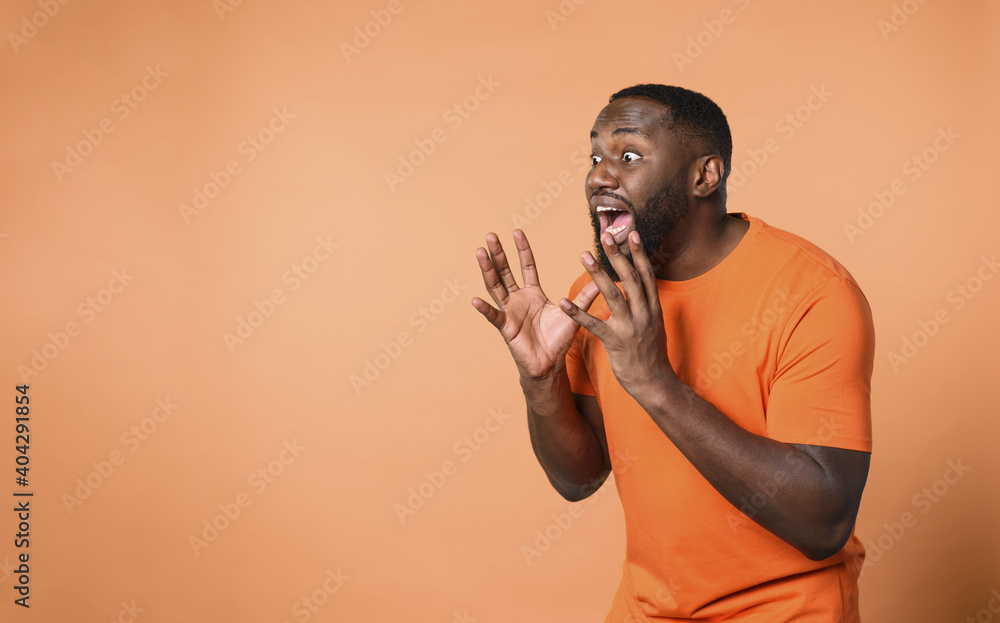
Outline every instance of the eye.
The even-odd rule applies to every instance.
[[[641,156],[634,152],[629,151],[623,154],[622,159],[626,162],[631,162],[640,158]]]
[[[596,166],[600,161],[601,160],[600,156],[594,155],[592,155],[592,166]]]

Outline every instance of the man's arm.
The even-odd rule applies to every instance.
[[[794,546],[810,559],[819,560],[831,556],[841,549],[851,535],[869,468],[870,453],[816,445],[786,444],[753,434],[740,427],[681,382],[674,418],[657,415],[658,410],[651,407],[646,411],[688,459],[720,494],[739,509],[752,499],[753,519],[763,527]],[[595,397],[572,393],[573,402],[591,429],[557,428],[553,430],[553,445],[545,445],[548,439],[539,439],[529,407],[529,429],[536,455],[557,491],[570,501],[577,501],[591,495],[606,478],[611,468],[602,414]],[[589,438],[595,432],[603,451],[602,473],[592,479],[595,459],[584,459],[594,452]],[[586,451],[556,458],[574,445],[566,441],[574,434],[581,434]],[[685,430],[673,425],[674,421],[698,424]],[[671,392],[665,387],[661,397],[669,401]],[[577,419],[566,416],[565,423],[577,423]],[[559,393],[546,390],[542,395],[555,396]],[[541,420],[542,426],[559,420]],[[564,480],[575,469],[576,477]],[[705,443],[710,439],[721,440],[716,443]],[[560,482],[554,474],[564,474]]]
[[[527,406],[529,435],[536,457],[556,491],[566,499],[573,502],[582,500],[596,491],[612,471],[602,419],[595,397],[571,393],[569,379],[564,366],[560,366],[544,378],[529,379],[520,378]]]
[[[729,501],[739,508],[745,498],[754,500],[753,520],[815,560],[827,558],[841,549],[852,531],[868,471],[870,453],[819,446],[788,444],[744,430],[677,377],[667,359],[666,338],[653,268],[635,232],[629,238],[634,267],[609,237],[602,237],[605,250],[622,279],[625,297],[589,253],[584,256],[585,266],[607,302],[612,314],[607,321],[599,320],[566,299],[559,301],[563,310],[602,341],[617,380],[700,473]],[[769,408],[779,401],[773,396]],[[785,404],[783,414],[791,413]]]
[[[738,508],[753,499],[753,520],[813,560],[822,560],[835,554],[844,546],[852,532],[869,469],[870,453],[813,445],[787,444],[754,434],[740,427],[678,378],[676,382],[640,393],[644,397],[639,402],[662,431],[720,494]]]
[[[565,366],[566,355],[580,326],[548,299],[539,285],[538,273],[530,246],[523,232],[515,229],[514,236],[522,272],[523,288],[516,283],[505,253],[496,235],[490,232],[486,238],[488,249],[478,248],[476,254],[486,287],[497,308],[475,296],[471,304],[502,334],[518,369],[527,407],[530,436],[537,459],[555,489],[569,501],[581,500],[591,494],[607,476],[610,464],[602,420],[593,419],[597,401],[590,396],[587,401],[572,394]],[[593,284],[588,284],[575,296],[574,303],[587,310],[596,298],[599,289]],[[587,404],[585,410],[578,407],[578,400]]]

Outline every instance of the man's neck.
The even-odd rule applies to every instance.
[[[696,212],[693,209],[685,223],[676,231],[677,235],[665,240],[659,251],[652,255],[657,279],[673,281],[686,281],[706,273],[717,265],[733,251],[742,239],[749,227],[749,223],[743,219],[726,214],[724,208],[719,210]]]

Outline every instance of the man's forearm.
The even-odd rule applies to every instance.
[[[749,432],[735,423],[713,405],[696,394],[693,389],[675,377],[675,381],[643,393],[637,399],[656,424],[716,490],[736,507],[746,506],[746,500],[754,500],[752,519],[812,559],[823,559],[837,552],[849,536],[857,509],[842,486],[842,478],[830,473],[808,454],[787,444]]]
[[[572,501],[583,499],[592,493],[607,476],[608,472],[602,447],[596,433],[580,412],[574,403],[567,373],[563,367],[557,367],[547,376],[536,378],[520,378],[526,401],[530,439],[537,459],[553,485],[562,496]]]

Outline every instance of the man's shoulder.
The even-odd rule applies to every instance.
[[[812,242],[801,236],[771,225],[756,217],[750,216],[751,224],[755,220],[760,223],[751,248],[755,251],[751,254],[754,262],[768,263],[771,274],[792,273],[802,276],[808,275],[812,279],[818,282],[837,277],[858,287],[857,282],[847,268],[829,253]]]

